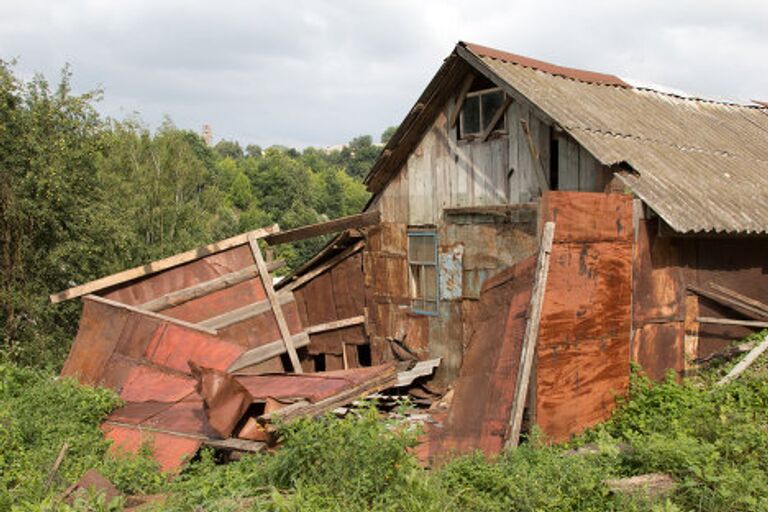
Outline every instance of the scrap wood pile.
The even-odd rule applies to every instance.
[[[257,452],[277,444],[276,426],[303,417],[313,417],[348,406],[374,393],[403,394],[416,381],[432,374],[440,361],[408,361],[364,367],[358,359],[344,359],[342,369],[312,373],[314,356],[307,346],[331,332],[346,333],[334,339],[352,340],[351,348],[367,343],[362,325],[365,321],[364,310],[349,317],[312,324],[305,311],[300,310],[291,288],[275,291],[270,273],[280,262],[266,262],[258,240],[280,242],[295,235],[272,226],[93,281],[51,296],[52,303],[83,296],[84,306],[79,331],[61,373],[88,385],[99,385],[116,390],[126,405],[111,413],[101,426],[107,438],[113,441],[113,449],[135,452],[147,441],[153,441],[154,455],[163,470],[176,470],[204,445],[231,452]]]

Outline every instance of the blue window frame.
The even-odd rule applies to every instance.
[[[408,251],[409,277],[411,297],[411,310],[416,313],[430,315],[438,315],[439,299],[439,275],[437,234],[433,231],[408,231]]]

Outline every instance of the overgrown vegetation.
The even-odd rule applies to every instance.
[[[57,499],[63,488],[90,467],[98,468],[125,493],[164,493],[169,497],[155,508],[170,511],[287,510],[540,511],[768,511],[768,364],[763,360],[732,383],[718,388],[713,383],[730,365],[678,383],[672,374],[664,383],[653,384],[635,371],[629,397],[609,421],[564,446],[548,446],[537,433],[518,449],[490,459],[478,454],[457,458],[435,471],[422,469],[411,451],[418,433],[380,417],[372,406],[344,419],[327,417],[319,421],[301,421],[282,428],[283,446],[273,454],[251,455],[225,465],[217,464],[213,453],[206,451],[171,482],[159,473],[146,448],[134,457],[110,456],[98,426],[101,419],[119,401],[112,392],[79,386],[69,379],[53,378],[50,373],[7,365],[0,367],[0,509],[33,510],[66,509]],[[649,473],[666,472],[674,477],[679,487],[668,497],[612,495],[603,480]],[[63,442],[71,445],[52,487],[45,488],[49,470]],[[108,505],[94,496],[80,503],[81,510],[108,510]],[[596,448],[585,454],[573,453],[585,443]]]
[[[176,128],[169,120],[153,133],[137,119],[120,121],[101,118],[94,106],[101,93],[72,94],[69,70],[65,70],[59,83],[53,87],[41,76],[25,82],[15,77],[12,65],[0,61],[0,275],[0,359],[39,367],[60,365],[76,329],[79,306],[76,300],[53,307],[47,300],[49,294],[114,272],[275,222],[285,229],[359,212],[369,197],[360,179],[367,172],[380,151],[369,136],[357,137],[341,150],[328,152],[310,147],[300,152],[291,148],[247,146],[244,152],[237,142],[223,141],[209,148],[197,133]],[[279,247],[275,256],[285,258],[290,270],[320,248],[328,239],[319,238]]]

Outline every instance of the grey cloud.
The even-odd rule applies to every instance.
[[[768,4],[758,1],[708,2],[610,1],[558,2],[551,0],[532,2],[487,0],[475,1],[295,1],[273,2],[239,0],[110,2],[83,0],[62,0],[51,4],[36,1],[0,3],[0,58],[21,57],[17,70],[25,76],[37,69],[52,78],[66,61],[73,65],[75,87],[83,91],[101,85],[106,89],[102,111],[118,118],[137,109],[149,124],[156,127],[166,113],[181,127],[199,130],[203,122],[213,124],[215,136],[262,144],[324,145],[342,142],[365,132],[377,137],[386,126],[399,122],[454,44],[461,38],[565,65],[618,74],[702,94],[746,99],[768,97],[768,76],[762,63],[768,51]]]

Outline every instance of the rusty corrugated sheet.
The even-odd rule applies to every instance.
[[[683,97],[643,88],[599,85],[567,78],[544,67],[520,65],[496,51],[467,46],[479,61],[504,82],[533,102],[561,126],[603,164],[608,166],[628,164],[635,172],[620,172],[621,179],[676,230],[682,232],[768,233],[768,115],[761,107]]]

